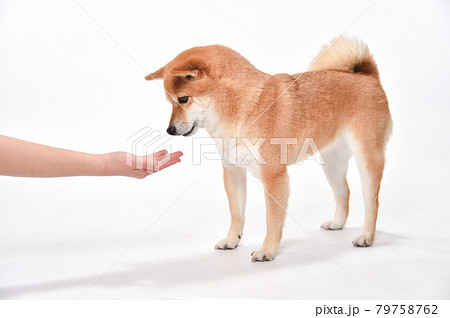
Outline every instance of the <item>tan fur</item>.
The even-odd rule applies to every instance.
[[[330,69],[343,71],[347,72],[362,73],[378,77],[378,71],[368,47],[366,43],[358,39],[341,36],[330,41],[330,43],[325,45],[313,61],[313,63],[308,70],[310,71]]]
[[[261,249],[252,254],[252,261],[273,260],[280,243],[289,195],[287,167],[302,159],[297,156],[305,139],[312,138],[326,161],[324,169],[336,198],[336,211],[335,220],[323,223],[324,229],[341,229],[347,220],[349,192],[345,176],[349,157],[354,153],[360,171],[366,209],[366,215],[361,235],[353,241],[355,246],[370,246],[374,240],[379,188],[384,166],[384,151],[392,126],[387,99],[380,82],[377,67],[366,45],[362,41],[340,37],[333,45],[325,47],[308,72],[293,75],[283,74],[270,75],[260,71],[235,51],[219,45],[192,48],[183,52],[161,69],[150,75],[145,79],[163,79],[167,97],[174,107],[169,125],[176,125],[182,134],[192,135],[199,128],[206,128],[212,137],[238,137],[237,147],[223,147],[224,180],[232,217],[229,234],[215,246],[220,249],[233,248],[237,246],[243,231],[245,202],[245,167],[262,180],[265,189],[267,224],[267,234]],[[280,163],[281,150],[280,145],[264,142],[259,150],[266,164],[256,164],[254,159],[247,165],[231,164],[224,159],[234,148],[242,159],[249,151],[239,137],[246,137],[254,144],[260,138],[296,138],[297,144],[288,145],[288,165]],[[189,97],[187,104],[179,104],[176,99],[185,96]]]

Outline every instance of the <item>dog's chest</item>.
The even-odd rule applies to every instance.
[[[243,167],[253,174],[253,176],[259,179],[260,177],[260,167],[259,163],[255,160],[248,148],[239,138],[231,137],[229,138],[216,138],[216,143],[218,152],[222,160],[224,166],[238,166]]]

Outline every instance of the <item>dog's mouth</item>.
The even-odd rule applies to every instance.
[[[197,132],[199,127],[199,123],[196,121],[194,121],[194,122],[191,129],[186,133],[182,135],[186,137],[187,137],[192,135],[196,133]]]

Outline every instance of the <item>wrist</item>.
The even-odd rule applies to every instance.
[[[95,161],[98,166],[98,175],[103,176],[110,176],[114,175],[114,172],[111,166],[111,156],[108,152],[107,154],[103,154],[95,155],[96,156],[96,160]]]

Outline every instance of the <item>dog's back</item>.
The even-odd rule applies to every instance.
[[[363,131],[373,131],[378,135],[373,137],[379,139],[384,143],[385,135],[389,135],[392,123],[386,96],[380,82],[377,66],[365,43],[347,38],[340,38],[331,46],[326,44],[315,60],[308,72],[290,75],[286,74],[275,74],[267,82],[258,104],[253,109],[253,127],[248,130],[250,135],[288,137],[313,137],[320,149],[330,144],[343,129],[354,131],[359,134]]]

